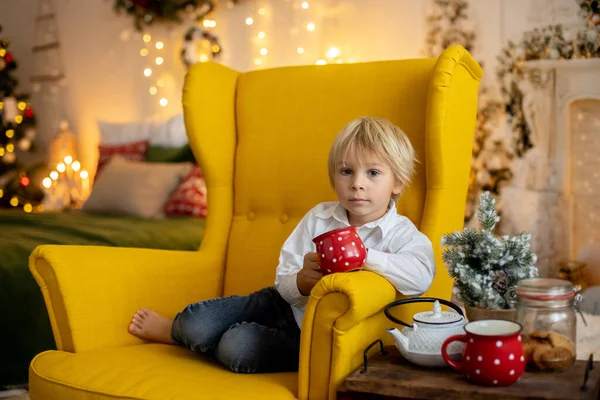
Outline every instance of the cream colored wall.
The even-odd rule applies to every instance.
[[[96,159],[96,146],[100,138],[96,120],[119,121],[136,121],[153,118],[165,118],[181,111],[180,95],[185,69],[179,58],[183,34],[188,25],[170,28],[158,27],[149,30],[152,36],[165,42],[165,63],[161,68],[166,85],[162,95],[170,101],[167,107],[159,107],[157,98],[148,94],[149,80],[142,73],[148,60],[139,55],[142,41],[136,36],[124,41],[122,36],[132,32],[132,21],[127,16],[118,16],[112,11],[112,0],[54,0],[58,20],[63,62],[68,82],[64,95],[64,106],[53,107],[37,93],[32,97],[39,117],[39,143],[44,149],[55,133],[58,116],[64,113],[69,119],[80,140],[80,158],[85,168],[93,169]],[[309,10],[294,9],[300,1],[277,0],[242,0],[243,4],[230,9],[222,8],[216,15],[217,26],[214,31],[219,37],[224,50],[221,63],[243,71],[255,69],[254,61],[263,44],[270,52],[263,60],[262,68],[313,63],[332,45],[342,49],[342,58],[360,61],[421,57],[427,27],[425,21],[429,5],[429,0],[309,0]],[[537,8],[547,9],[549,3],[571,3],[575,0],[546,0],[544,8],[539,6],[539,0],[471,0],[471,13],[478,35],[477,57],[485,63],[488,80],[492,81],[496,57],[504,40],[508,38],[516,39],[525,30],[531,28],[530,10]],[[0,22],[4,27],[3,36],[11,40],[11,50],[20,62],[17,74],[21,81],[20,90],[32,92],[28,78],[32,72],[35,18],[38,0],[0,0]],[[254,42],[259,31],[264,31],[266,36],[262,44]],[[309,20],[316,24],[315,32],[308,32],[304,27]],[[244,21],[251,14],[256,23],[248,27]],[[257,9],[262,7],[267,11],[264,17],[257,16]],[[539,24],[552,18],[541,12]],[[301,57],[295,50],[300,45],[307,50]]]

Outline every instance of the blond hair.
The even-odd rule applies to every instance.
[[[388,162],[391,166],[396,180],[406,188],[410,183],[413,175],[416,159],[414,150],[406,134],[399,128],[386,119],[369,117],[360,117],[348,123],[337,135],[330,150],[328,164],[329,177],[331,186],[334,187],[334,178],[337,164],[347,159],[349,150],[359,157],[366,153],[371,153]],[[399,196],[394,196],[394,200],[397,200]]]

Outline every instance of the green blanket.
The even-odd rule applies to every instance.
[[[28,365],[33,356],[42,351],[55,348],[49,320],[40,290],[28,268],[28,257],[35,247],[42,244],[104,245],[109,246],[165,249],[196,251],[199,247],[204,230],[204,220],[192,218],[157,220],[145,220],[131,217],[93,215],[76,212],[26,214],[21,211],[0,210],[0,385],[27,382]]]

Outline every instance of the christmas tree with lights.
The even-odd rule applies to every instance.
[[[0,207],[18,207],[30,213],[43,200],[43,191],[31,184],[31,179],[19,159],[20,154],[34,150],[35,128],[36,124],[35,115],[29,104],[27,95],[15,93],[19,82],[12,74],[17,67],[16,59],[9,50],[9,41],[0,38]],[[0,25],[0,34],[3,29]]]

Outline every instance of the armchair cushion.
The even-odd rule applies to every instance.
[[[297,390],[297,373],[261,374],[257,375],[245,374],[234,374],[220,365],[186,349],[174,346],[155,344],[143,344],[121,348],[92,351],[80,354],[56,351],[49,351],[40,354],[32,361],[30,371],[30,396],[34,399],[67,399],[71,398],[100,399],[126,398],[131,399],[161,399],[191,400],[216,398],[237,399],[295,399]]]

